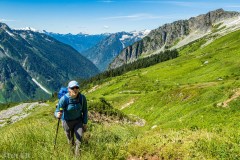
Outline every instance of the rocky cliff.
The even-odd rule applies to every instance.
[[[240,14],[237,12],[224,11],[223,9],[217,9],[219,10],[212,11],[205,14],[200,15],[196,17],[193,17],[187,20],[181,20],[168,24],[166,24],[156,29],[151,31],[146,37],[130,46],[129,46],[122,51],[117,58],[115,58],[113,62],[109,65],[109,69],[116,68],[126,63],[134,61],[140,57],[158,53],[163,50],[175,47],[180,47],[190,42],[202,37],[207,34],[218,24],[226,20],[233,18],[238,18]]]

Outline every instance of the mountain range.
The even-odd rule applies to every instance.
[[[53,38],[45,34],[28,30],[14,30],[10,28],[4,23],[0,23],[0,89],[1,87],[0,96],[0,102],[18,101],[47,98],[54,91],[58,90],[62,86],[64,82],[74,78],[88,78],[100,72],[95,65],[70,46],[60,42]]]
[[[93,35],[86,34],[80,33],[75,35],[73,34],[61,34],[43,31],[43,33],[44,33],[60,41],[71,46],[77,50],[81,54],[86,57],[96,65],[100,71],[103,71],[107,69],[109,65],[112,61],[124,48],[129,46],[140,40],[147,35],[150,31],[151,30],[145,30],[141,31],[123,32],[113,33],[109,33]]]
[[[42,32],[56,39],[61,42],[62,42],[71,46],[79,52],[81,53],[89,49],[97,44],[102,40],[109,36],[110,35],[109,33],[101,34],[92,35],[88,34],[81,33],[77,34],[70,34],[72,33],[66,34],[62,34],[44,31]]]
[[[3,102],[29,100],[49,97],[53,91],[55,91],[67,81],[74,78],[79,78],[81,79],[88,78],[100,72],[99,70],[104,71],[110,62],[110,69],[118,67],[124,64],[129,63],[143,57],[158,53],[167,49],[178,49],[186,45],[200,40],[204,38],[204,42],[199,47],[209,44],[217,38],[239,29],[240,20],[238,12],[224,11],[222,8],[214,11],[191,18],[187,20],[181,20],[168,24],[163,25],[156,29],[151,31],[148,35],[142,33],[140,39],[138,34],[124,32],[120,32],[108,35],[97,40],[93,46],[80,54],[77,50],[68,45],[63,43],[44,33],[35,32],[30,30],[16,30],[9,28],[5,23],[0,23],[0,101]],[[87,56],[91,61],[86,58]]]
[[[87,50],[81,53],[83,55],[93,62],[100,70],[101,71],[105,71],[114,58],[116,58],[121,51],[125,48],[131,45],[140,40],[147,35],[150,31],[148,30],[143,30],[145,31],[133,32],[120,32],[112,34],[111,34],[107,37],[94,46]]]
[[[222,36],[239,28],[240,21],[239,18],[240,13],[236,12],[229,11],[225,11],[222,9],[216,9],[218,10],[208,12],[208,13],[200,15],[196,17],[193,17],[187,20],[181,20],[173,22],[174,23],[165,24],[156,29],[152,30],[148,35],[141,40],[125,48],[114,60],[109,67],[111,69],[116,68],[124,64],[129,63],[138,59],[139,58],[151,55],[152,54],[156,54],[167,49],[171,49],[178,48],[201,38],[211,34],[215,35],[209,38],[209,43],[214,38]]]

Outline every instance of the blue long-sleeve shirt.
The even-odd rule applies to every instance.
[[[63,113],[61,119],[64,120],[73,120],[78,119],[80,118],[83,122],[83,124],[87,124],[88,118],[87,102],[86,97],[82,94],[76,97],[77,98],[72,98],[68,95],[70,94],[68,92],[66,95],[61,97],[59,101],[55,112],[55,116],[58,114],[56,113],[63,109]]]

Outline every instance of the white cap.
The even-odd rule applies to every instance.
[[[79,87],[79,85],[77,81],[73,80],[74,81],[70,81],[68,84],[68,88],[71,88],[76,86]]]

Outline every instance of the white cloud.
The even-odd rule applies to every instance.
[[[228,8],[240,8],[240,5],[227,5],[229,6],[225,6]]]
[[[0,19],[0,22],[13,22],[17,20],[5,19]]]
[[[124,16],[120,16],[106,17],[100,19],[105,20],[121,19],[125,19],[136,20],[151,19],[159,19],[172,18],[169,16],[157,16],[149,14],[146,14],[145,13],[141,14],[129,15]]]
[[[88,28],[85,26],[79,26],[76,28],[83,29]]]
[[[104,28],[105,29],[109,29],[109,26],[105,25]]]

